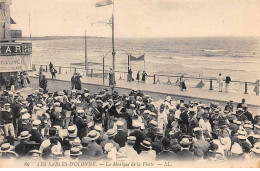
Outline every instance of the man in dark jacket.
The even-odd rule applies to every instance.
[[[17,135],[20,135],[21,132],[26,131],[30,132],[32,128],[31,124],[30,123],[30,114],[28,113],[26,113],[22,115],[22,121],[20,125],[18,127],[18,131]]]
[[[163,149],[161,153],[156,156],[156,160],[169,161],[176,160],[177,156],[176,153],[175,153],[171,151],[170,152],[171,146],[171,142],[169,138],[163,138],[162,141],[162,147]]]
[[[140,130],[141,126],[141,124],[137,123],[136,124],[132,126],[135,128],[134,132],[133,132],[128,136],[132,136],[136,137],[136,139],[135,143],[133,147],[134,147],[135,151],[137,151],[138,154],[140,154],[142,150],[141,144],[139,143],[143,142],[143,141],[146,137],[145,133],[144,132]]]
[[[31,135],[30,140],[31,141],[35,141],[37,143],[42,143],[42,137],[39,131],[39,127],[41,123],[41,122],[40,120],[36,120],[32,122],[33,126],[30,132]]]
[[[28,131],[24,131],[20,133],[22,134],[18,137],[20,140],[20,142],[17,146],[16,144],[15,151],[17,153],[19,158],[21,158],[25,156],[29,151],[35,149],[33,148],[38,148],[35,146],[35,142],[34,142],[29,141],[29,139],[31,136]]]
[[[178,160],[182,161],[186,161],[189,160],[189,161],[194,159],[194,155],[193,153],[189,151],[190,145],[191,143],[188,138],[183,138],[180,143],[180,144],[182,147],[181,151],[178,152],[177,155]]]
[[[119,144],[120,148],[125,146],[125,142],[127,141],[127,132],[123,131],[123,124],[125,124],[121,121],[117,121],[117,129],[118,131],[116,135],[115,134],[115,138],[114,141]]]
[[[84,116],[84,110],[79,110],[77,111],[78,115],[76,118],[75,125],[76,125],[78,130],[77,135],[80,139],[81,139],[86,136],[87,132],[86,133],[87,124],[84,120],[83,118]]]

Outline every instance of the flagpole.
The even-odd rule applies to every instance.
[[[86,72],[88,72],[87,69],[88,69],[87,64],[87,43],[86,30],[85,31],[85,68]]]
[[[29,26],[30,38],[31,43],[32,42],[31,37],[31,30],[30,17],[30,12],[29,15]]]
[[[115,80],[115,51],[114,36],[114,13],[112,13],[112,54],[113,58],[112,63],[113,61],[112,65],[114,78]]]

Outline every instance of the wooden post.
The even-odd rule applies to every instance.
[[[61,67],[59,67],[59,74],[61,74]]]
[[[247,82],[245,82],[245,90],[244,94],[248,94],[247,89]]]
[[[152,84],[156,84],[156,75],[154,73],[154,83]]]
[[[212,79],[210,79],[210,89],[208,90],[213,90],[212,81]]]

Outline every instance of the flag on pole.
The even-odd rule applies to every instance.
[[[133,61],[139,61],[144,60],[144,54],[138,57],[135,57],[131,55],[130,56],[130,60]]]
[[[113,4],[112,0],[98,0],[97,4],[96,2],[96,7],[100,7],[109,5]]]

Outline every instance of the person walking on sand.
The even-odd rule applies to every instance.
[[[229,83],[231,82],[231,78],[228,76],[226,76],[225,83],[225,93],[228,93],[229,89]]]
[[[219,73],[219,77],[218,77],[217,81],[219,85],[219,92],[222,92],[223,82],[223,78],[221,74],[222,73]]]
[[[140,71],[137,72],[136,80],[139,82],[140,78]]]

